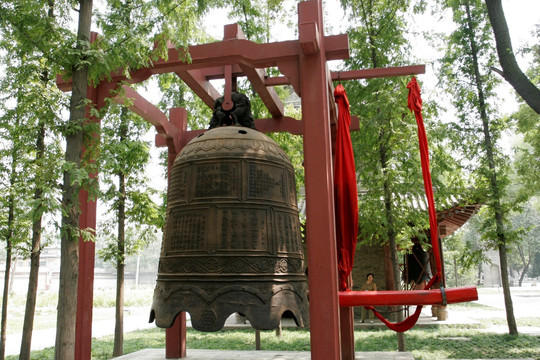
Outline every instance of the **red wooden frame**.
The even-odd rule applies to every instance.
[[[327,61],[349,57],[348,35],[325,36],[324,31],[322,4],[321,0],[311,0],[298,3],[298,18],[299,40],[261,44],[248,41],[236,24],[226,26],[223,41],[189,47],[191,62],[186,62],[183,52],[169,45],[168,60],[157,61],[149,67],[134,72],[128,78],[120,71],[94,88],[90,98],[98,109],[102,107],[104,98],[111,96],[111,91],[123,86],[125,96],[116,96],[116,102],[123,103],[154,125],[157,131],[156,146],[168,146],[170,166],[178,153],[189,140],[204,130],[187,131],[187,112],[182,108],[170,109],[169,117],[125,84],[144,81],[154,74],[174,72],[208,105],[212,106],[219,94],[209,81],[218,78],[246,76],[271,113],[273,118],[256,120],[256,127],[263,132],[287,131],[304,136],[304,145],[306,188],[309,283],[310,292],[311,356],[313,360],[349,359],[354,357],[352,309],[345,307],[340,310],[338,297],[332,163],[332,130],[336,123],[337,112],[333,97],[333,80],[339,80],[410,75],[425,73],[424,65],[380,69],[334,72],[327,70]],[[92,300],[93,287],[94,249],[92,245],[81,241],[81,252],[79,276],[76,349],[75,359],[91,359]],[[185,314],[180,314],[172,328],[166,330],[166,358],[186,357]],[[302,100],[302,119],[294,119],[283,116],[283,105],[272,86],[290,84]],[[83,204],[81,218],[91,220],[80,223],[95,229],[96,207],[89,203],[89,207]],[[71,81],[57,77],[58,88],[66,91],[71,90]],[[267,77],[265,71],[266,67],[277,67],[284,76]],[[358,119],[353,119],[351,130],[358,129]]]

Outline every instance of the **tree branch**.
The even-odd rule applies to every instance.
[[[540,91],[528,78],[522,71],[517,63],[513,52],[508,28],[502,6],[501,0],[485,0],[487,7],[489,17],[495,37],[496,45],[500,64],[503,70],[502,75],[505,79],[516,91],[523,99],[536,113],[540,114]]]

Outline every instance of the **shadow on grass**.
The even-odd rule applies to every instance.
[[[513,336],[502,334],[487,333],[465,326],[454,326],[452,327],[425,327],[408,331],[405,335],[407,351],[411,352],[416,360],[448,359],[531,358],[540,359],[540,342],[538,337],[525,335]],[[255,350],[255,332],[251,328],[241,330],[225,330],[214,333],[206,333],[188,330],[187,337],[188,349],[251,350]],[[277,337],[274,331],[261,331],[261,344],[262,350],[291,351],[309,351],[309,334],[308,330],[284,329],[281,337]],[[397,338],[394,332],[385,329],[355,330],[355,341],[356,351],[397,351]],[[165,331],[160,328],[129,333],[124,335],[124,354],[130,353],[149,348],[165,348]],[[92,340],[92,359],[98,360],[111,358],[113,346],[113,336],[109,336]],[[32,352],[32,359],[54,359],[54,349],[50,348],[42,351]],[[7,359],[17,359],[17,357],[7,357]]]

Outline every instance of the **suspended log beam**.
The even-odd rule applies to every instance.
[[[392,291],[347,291],[339,292],[339,298],[340,306],[344,307],[371,306],[386,306],[409,305],[443,305],[444,301],[443,292],[438,288],[433,290]],[[446,299],[447,304],[473,301],[478,300],[478,293],[476,287],[462,287],[460,288],[449,288],[445,289]]]

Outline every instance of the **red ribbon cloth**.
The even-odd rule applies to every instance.
[[[335,100],[338,105],[338,119],[335,150],[334,165],[334,191],[337,247],[339,291],[343,291],[348,289],[348,279],[352,269],[353,265],[358,233],[358,205],[357,186],[354,156],[350,134],[350,127],[351,119],[348,99],[344,87],[339,83],[334,91]]]
[[[403,321],[398,323],[392,323],[385,319],[374,307],[368,306],[364,308],[369,309],[367,310],[372,310],[376,317],[382,321],[387,327],[396,332],[404,332],[412,328],[416,323],[423,307],[422,305],[418,305],[414,313]]]
[[[425,190],[428,204],[431,242],[436,266],[436,273],[427,285],[427,289],[431,288],[434,282],[441,280],[442,267],[441,263],[438,238],[437,221],[434,201],[432,181],[429,166],[429,156],[428,143],[421,112],[422,108],[422,100],[420,96],[420,88],[414,76],[407,86],[409,90],[408,101],[408,108],[415,114],[418,130],[418,134],[421,160],[421,164]]]

